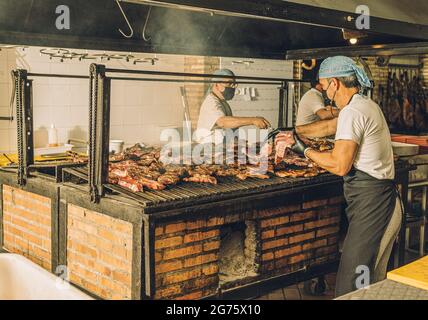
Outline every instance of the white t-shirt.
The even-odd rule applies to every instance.
[[[202,143],[213,143],[217,144],[222,143],[224,138],[225,134],[224,130],[216,126],[216,123],[218,119],[224,116],[232,116],[232,112],[230,106],[225,100],[221,100],[212,93],[211,93],[206,96],[204,101],[201,106],[200,111],[197,127],[195,134],[197,142]]]
[[[372,100],[359,94],[355,94],[348,105],[342,109],[339,115],[335,140],[351,140],[355,142],[359,145],[356,157],[354,163],[355,168],[368,174],[371,176],[381,180],[386,179],[394,179],[395,173],[393,154],[390,132],[383,114],[379,106]]]
[[[324,99],[321,92],[314,88],[312,88],[305,93],[299,103],[296,122],[296,126],[304,125],[315,122],[321,120],[316,113],[321,109],[325,108]]]

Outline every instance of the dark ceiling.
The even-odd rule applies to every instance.
[[[147,22],[146,37],[151,37],[150,41],[143,40],[142,33],[148,11],[148,6],[121,2],[134,30],[134,36],[128,40],[119,33],[118,27],[128,34],[127,25],[115,1],[108,0],[3,0],[0,3],[0,43],[26,45],[73,48],[141,52],[165,53],[283,59],[288,50],[349,46],[348,42],[343,39],[341,29],[314,26],[296,23],[269,21],[257,19],[231,17],[156,7],[152,7],[151,14]],[[369,34],[369,36],[360,40],[359,44],[363,45],[414,42],[418,40],[410,38],[376,34]],[[57,17],[55,10],[58,5],[69,5],[71,26],[70,30],[58,30],[55,25]]]

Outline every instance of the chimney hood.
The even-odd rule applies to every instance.
[[[379,48],[401,48],[402,52],[415,47],[426,52],[428,47],[428,26],[422,23],[424,14],[428,15],[427,6],[408,6],[407,10],[415,10],[414,15],[396,16],[399,1],[377,1],[385,6],[368,4],[371,9],[370,28],[357,46],[351,46],[343,36],[342,29],[356,30],[355,20],[358,16],[352,9],[355,4],[369,1],[339,1],[226,0],[118,0],[127,19],[122,14],[115,0],[1,0],[0,5],[0,43],[4,44],[136,52],[277,59],[292,58],[308,58],[312,55],[323,55],[337,51],[337,47],[344,52],[373,52]],[[57,6],[68,6],[70,14],[70,28],[61,30],[56,28],[56,19],[60,16],[56,12]],[[386,3],[392,4],[388,14],[376,16],[377,10],[385,9]],[[131,34],[125,19],[129,20],[133,32],[132,37],[128,38],[121,34],[119,28],[126,34]],[[335,7],[327,7],[326,4],[337,3]]]

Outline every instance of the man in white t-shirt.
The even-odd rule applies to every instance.
[[[338,116],[339,111],[331,106],[326,106],[324,100],[322,93],[322,87],[318,80],[314,79],[311,83],[311,89],[306,92],[300,100],[297,112],[296,127],[304,126],[321,120],[329,120],[334,118]]]
[[[392,225],[393,220],[402,218],[393,213],[396,205],[396,189],[393,181],[395,173],[393,154],[389,129],[380,107],[371,99],[360,94],[361,87],[371,87],[371,83],[364,71],[356,65],[352,59],[342,56],[337,56],[325,60],[321,65],[319,73],[320,81],[329,98],[341,109],[337,122],[336,139],[334,150],[327,152],[319,152],[307,147],[295,133],[295,141],[292,150],[307,157],[323,168],[334,174],[344,177],[344,194],[347,204],[346,213],[349,225],[343,248],[336,284],[336,296],[340,296],[359,288],[358,279],[361,275],[362,270],[370,271],[363,275],[370,283],[383,279],[386,274],[386,266],[379,267],[379,256],[389,257],[392,246],[380,246],[384,243],[383,236],[391,234],[385,231]],[[393,235],[386,239],[391,244],[399,230],[394,230]]]
[[[232,77],[236,76],[231,70],[225,69],[221,69],[214,72],[214,76],[227,76],[228,78],[213,78],[213,80],[220,80],[211,85],[207,95],[201,106],[196,131],[195,133],[197,142],[202,143],[212,143],[219,144],[224,141],[225,133],[225,129],[236,129],[240,127],[253,125],[259,128],[264,129],[268,128],[270,124],[264,117],[239,117],[233,116],[231,108],[227,101],[233,99],[237,85]]]

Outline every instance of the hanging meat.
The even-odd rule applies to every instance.
[[[410,101],[412,99],[414,91],[413,84],[414,86],[413,82],[409,82],[408,76],[408,72],[407,74],[406,70],[400,78],[401,85],[402,91],[402,99],[403,121],[406,128],[410,130],[414,127],[414,108]]]

